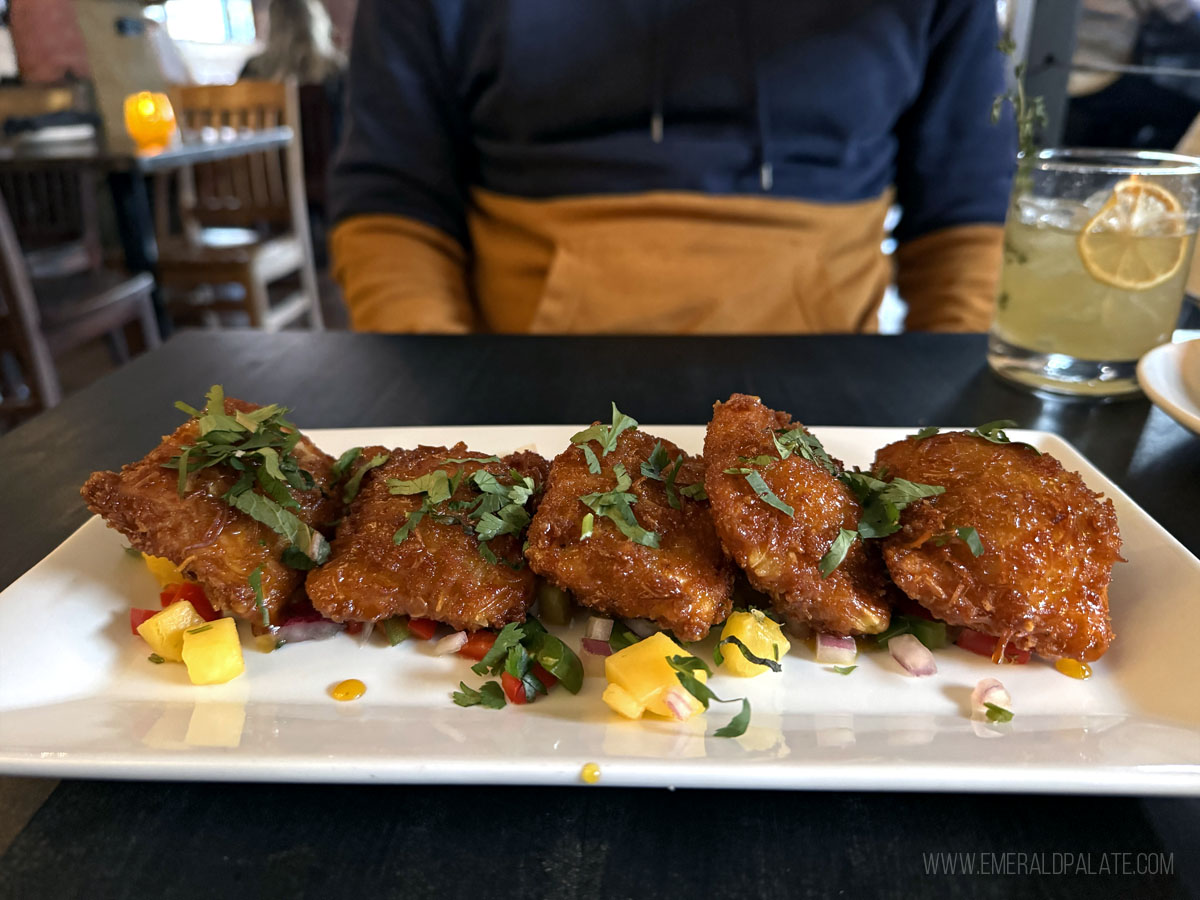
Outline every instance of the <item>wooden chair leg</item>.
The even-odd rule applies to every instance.
[[[320,331],[324,330],[323,314],[321,308],[319,287],[311,254],[311,247],[305,247],[305,260],[301,264],[299,275],[302,289],[310,299],[310,305],[308,311],[310,329],[314,331]]]
[[[138,306],[138,318],[144,350],[151,350],[160,346],[162,342],[152,297],[152,293],[148,292],[139,297]]]
[[[266,320],[270,302],[267,285],[256,273],[252,273],[240,281],[245,293],[244,302],[245,308],[249,316],[251,327],[256,328],[262,328]]]
[[[120,329],[115,329],[105,334],[105,339],[113,362],[118,366],[126,364],[130,358],[130,349],[124,331]]]

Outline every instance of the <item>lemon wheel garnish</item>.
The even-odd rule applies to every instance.
[[[1135,178],[1115,183],[1109,200],[1081,230],[1077,240],[1078,253],[1087,272],[1098,281],[1124,290],[1144,291],[1163,283],[1176,274],[1185,261],[1188,240],[1181,203],[1175,195],[1161,186]]]

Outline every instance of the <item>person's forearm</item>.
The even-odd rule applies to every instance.
[[[466,283],[464,250],[455,240],[436,228],[396,215],[366,215],[347,218],[333,229],[330,239],[334,273],[349,308],[352,328],[359,331],[392,332],[465,333],[476,329],[476,318]]]
[[[897,283],[900,296],[909,305],[905,328],[911,331],[984,331],[990,323],[1003,254],[1003,226],[990,224],[951,226],[901,244],[896,251]]]

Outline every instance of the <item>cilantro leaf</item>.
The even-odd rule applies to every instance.
[[[724,726],[714,731],[714,736],[732,738],[741,736],[747,730],[751,717],[751,708],[750,701],[746,698],[741,698],[742,708],[740,712]]]
[[[591,441],[595,441],[601,446],[601,456],[606,456],[615,449],[620,434],[627,430],[638,428],[638,421],[620,412],[614,402],[612,406],[612,425],[606,426],[598,423],[574,435],[571,439],[572,443],[585,445],[585,456],[587,451],[586,444]],[[594,455],[588,460],[589,468],[593,474],[599,474],[599,465],[597,460],[596,468],[592,469],[591,464],[594,459]]]
[[[265,627],[270,627],[270,622],[268,612],[265,604],[265,600],[262,585],[262,579],[263,571],[260,565],[250,575],[248,579],[249,584],[253,591],[255,596],[255,604],[260,613],[262,624]]]
[[[927,426],[922,428],[913,436],[915,440],[922,440],[934,436],[940,432],[940,428],[933,426]]]
[[[744,473],[745,479],[760,500],[790,517],[794,517],[794,509],[775,494],[767,484],[760,473],[756,470],[751,469]]]
[[[609,645],[614,654],[638,642],[640,638],[622,622],[618,621],[614,621],[613,628],[609,638]]]
[[[234,498],[231,505],[268,527],[288,540],[291,545],[318,565],[323,564],[329,557],[329,545],[322,535],[307,525],[293,514],[266,497],[250,491],[245,491]]]
[[[973,556],[977,558],[984,553],[984,548],[976,528],[967,526],[969,527],[960,527],[956,529],[957,536],[966,543]]]
[[[820,440],[801,426],[779,430],[772,436],[780,459],[786,459],[793,453],[797,453],[803,458],[820,465],[835,477],[840,474],[840,468],[826,452]]]
[[[889,628],[874,636],[878,646],[886,647],[891,638],[904,634],[912,634],[930,650],[942,649],[950,644],[946,623],[927,619],[918,616],[894,615],[891,620]]]
[[[853,543],[859,536],[857,531],[845,529],[839,529],[839,534],[834,540],[829,549],[818,562],[818,569],[822,578],[826,578],[841,564]]]
[[[726,703],[738,700],[724,700],[716,696],[707,685],[695,676],[693,672],[702,671],[711,674],[707,665],[697,657],[676,656],[666,658],[668,663],[674,671],[681,685],[707,710],[711,702]],[[749,701],[745,698],[739,698],[742,704],[742,709],[728,724],[716,730],[713,736],[722,737],[737,737],[744,733],[749,724],[751,713]]]
[[[151,653],[147,658],[149,662],[157,665],[165,663],[165,659],[157,653]]]
[[[347,450],[339,456],[331,468],[331,479],[334,483],[338,483],[347,476],[350,468],[361,454],[363,447],[354,447]]]
[[[638,524],[632,508],[637,501],[637,496],[627,491],[632,484],[632,480],[622,464],[619,463],[612,469],[617,481],[615,490],[593,493],[582,496],[578,499],[596,515],[605,517],[612,521],[621,533],[634,542],[655,549],[659,548],[659,535],[655,532],[646,530]]]
[[[594,452],[588,444],[582,444],[582,449],[590,474],[601,474],[601,465]]]
[[[753,654],[737,636],[730,636],[720,641],[714,651],[718,650],[723,645],[730,644],[740,651],[744,658],[751,663],[764,666],[777,673],[781,671],[782,667],[778,660],[768,659]],[[778,646],[775,651],[778,652]]]
[[[360,489],[363,478],[368,471],[383,465],[389,461],[391,454],[378,454],[358,468],[346,483],[343,494],[343,502],[349,504],[355,499]]]
[[[487,463],[501,463],[502,461],[500,457],[494,455],[492,456],[457,458],[448,458],[443,460],[443,464],[455,464],[478,463],[482,464]]]
[[[581,524],[581,532],[580,539],[583,540],[590,538],[593,533],[594,523],[594,514],[588,511],[583,517]]]
[[[1012,442],[1003,429],[1017,427],[1017,422],[1008,418],[986,423],[967,433],[996,444],[1012,444],[1029,448],[1040,455],[1040,451],[1032,445],[1024,442]]]
[[[524,626],[520,623],[510,623],[502,628],[492,646],[480,661],[471,667],[473,672],[479,675],[489,674],[498,675],[503,668],[509,649],[520,642],[525,635]]]
[[[998,705],[991,703],[985,703],[986,713],[986,717],[989,722],[998,723],[1006,723],[1012,721],[1015,713]]]
[[[704,482],[696,482],[692,484],[681,486],[678,492],[683,496],[696,501],[703,501],[709,499],[704,486]]]
[[[857,668],[857,665],[852,665],[848,666],[833,666],[831,670],[838,674],[843,675],[848,675]]]
[[[492,709],[502,709],[506,704],[505,696],[501,687],[496,681],[490,681],[482,684],[479,690],[473,690],[460,681],[460,691],[453,692],[451,696],[455,704],[461,707],[469,707],[479,705]]]

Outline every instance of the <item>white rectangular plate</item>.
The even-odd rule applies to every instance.
[[[151,665],[145,645],[129,633],[128,608],[157,606],[157,586],[139,561],[122,551],[124,540],[95,517],[0,595],[0,772],[24,775],[246,781],[538,784],[579,784],[582,765],[596,762],[607,785],[1200,795],[1200,562],[1061,438],[1039,431],[1012,434],[1050,452],[1116,503],[1128,563],[1117,566],[1109,597],[1117,639],[1088,682],[1069,679],[1043,663],[1001,667],[954,647],[937,652],[938,674],[921,680],[906,676],[886,653],[862,653],[857,670],[845,677],[817,664],[805,642],[796,641],[781,673],[745,680],[717,674],[711,683],[720,697],[750,697],[754,717],[744,737],[723,740],[711,734],[739,708],[721,705],[687,723],[621,720],[600,701],[603,678],[589,677],[578,697],[559,690],[528,707],[458,709],[449,699],[459,680],[479,684],[462,657],[433,657],[429,642],[361,645],[347,634],[262,655],[246,647],[246,674],[223,686],[191,686],[180,664]],[[334,456],[353,445],[413,446],[464,441],[476,451],[503,453],[531,443],[550,458],[568,443],[573,426],[349,429],[307,432]],[[912,430],[857,428],[816,428],[829,451],[851,465],[868,466],[877,448]],[[1012,695],[1016,719],[1004,726],[971,720],[968,697],[979,678],[1000,676]],[[702,426],[645,427],[691,452],[702,449]],[[363,679],[369,690],[358,702],[338,703],[329,696],[330,685],[350,676]]]

